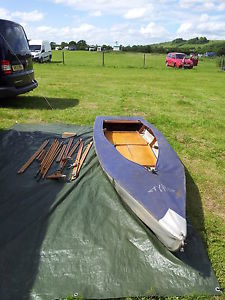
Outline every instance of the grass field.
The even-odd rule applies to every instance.
[[[178,70],[165,67],[165,56],[157,55],[146,55],[146,68],[143,68],[143,54],[121,53],[105,53],[105,66],[102,68],[102,54],[95,52],[65,52],[65,65],[61,64],[62,52],[53,52],[53,60],[51,64],[34,64],[35,76],[39,83],[39,87],[26,95],[8,100],[0,100],[0,129],[10,128],[14,123],[35,123],[42,122],[53,123],[57,122],[92,125],[97,115],[111,115],[142,116],[162,131],[186,167],[188,196],[187,203],[187,213],[192,223],[200,234],[206,247],[214,269],[221,286],[225,289],[225,178],[224,174],[225,162],[225,72],[220,71],[215,59],[204,59],[199,62],[199,66],[191,70]],[[49,101],[54,110],[51,110],[44,97]],[[193,181],[197,189],[192,189]]]

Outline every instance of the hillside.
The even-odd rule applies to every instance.
[[[160,43],[152,45],[151,46],[153,49],[162,48],[168,52],[169,51],[179,51],[179,49],[183,52],[191,52],[204,53],[206,52],[213,51],[219,54],[219,55],[224,54],[225,50],[225,40],[208,40],[206,39],[201,42],[201,39],[205,39],[203,38],[196,38],[194,39],[188,40],[178,39],[168,42]],[[222,52],[224,53],[219,53]]]

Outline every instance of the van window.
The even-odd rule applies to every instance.
[[[20,25],[12,24],[7,24],[7,26],[1,26],[0,31],[0,35],[2,38],[4,42],[6,48],[10,50],[11,52],[16,53],[17,53],[29,50],[28,42],[23,29]]]
[[[41,49],[41,45],[30,45],[29,47],[32,52],[35,51],[40,51]]]

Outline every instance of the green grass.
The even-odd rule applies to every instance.
[[[111,115],[142,116],[162,131],[184,164],[187,170],[187,185],[189,196],[187,203],[187,211],[191,221],[200,234],[206,247],[214,269],[221,286],[225,289],[225,198],[224,194],[225,180],[224,172],[225,162],[225,72],[220,71],[215,60],[203,59],[199,62],[199,66],[191,70],[177,70],[165,67],[165,55],[146,55],[146,68],[143,68],[143,54],[123,53],[105,53],[105,67],[102,67],[102,54],[94,52],[65,52],[65,65],[61,64],[62,52],[53,52],[53,62],[49,64],[34,64],[35,76],[39,83],[39,88],[25,95],[9,100],[3,99],[0,103],[0,129],[10,128],[14,123],[37,123],[42,122],[53,123],[57,122],[92,125],[97,115]],[[193,191],[191,181],[197,186],[197,191]],[[50,109],[44,97],[49,101],[54,110]],[[199,196],[201,203],[196,202]]]

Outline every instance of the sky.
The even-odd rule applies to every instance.
[[[101,44],[114,45],[117,40],[118,44],[125,45],[150,44],[172,40],[176,38],[191,39],[189,38],[204,36],[210,39],[225,40],[225,0],[133,0],[23,0],[0,0],[0,18],[16,21],[22,25],[27,33],[28,39],[42,39],[57,42],[55,43],[84,40],[89,44]]]

